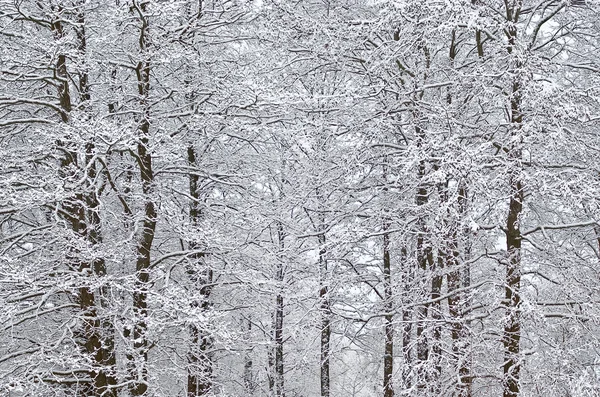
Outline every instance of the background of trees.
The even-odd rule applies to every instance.
[[[460,396],[594,396],[600,393],[599,318],[600,286],[599,52],[600,4],[594,0],[447,1],[443,2],[340,0],[315,1],[245,0],[0,0],[0,394],[11,396]]]

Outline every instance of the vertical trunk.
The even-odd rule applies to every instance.
[[[213,386],[213,359],[212,355],[213,341],[208,331],[192,323],[189,328],[190,338],[190,344],[188,353],[187,380],[187,397],[196,397],[208,395],[211,391]],[[212,269],[203,262],[204,254],[195,253],[190,256],[191,263],[188,268],[187,272],[193,287],[199,289],[201,302],[195,300],[190,304],[195,308],[200,307],[204,312],[211,309],[211,299],[213,276]],[[194,226],[199,226],[202,215],[200,204],[201,196],[199,190],[200,177],[196,174],[189,173],[189,193],[191,198],[189,212],[190,223]],[[184,16],[187,22],[202,17],[202,4],[200,0],[195,16],[192,3],[188,2],[184,7]],[[200,165],[194,145],[190,144],[187,148],[187,158],[189,169],[198,169]],[[194,104],[197,94],[192,90],[185,95],[191,109],[194,110]],[[192,80],[192,71],[187,69],[184,83],[189,90]],[[190,240],[187,245],[189,250],[195,251],[200,248],[196,242]],[[187,33],[189,41],[194,42],[195,31],[192,29]]]
[[[267,377],[269,390],[269,397],[275,396],[275,357],[274,353],[275,349],[274,348],[270,348],[267,353],[268,375]],[[275,313],[273,313],[273,325],[275,322]]]
[[[87,336],[86,347],[88,354],[92,357],[95,369],[92,373],[94,396],[116,397],[117,393],[116,387],[117,381],[115,374],[116,358],[114,350],[114,327],[109,319],[101,319],[98,315],[97,309],[108,308],[108,303],[106,296],[110,293],[107,287],[102,287],[95,293],[87,287],[82,293],[82,308],[89,313],[85,320],[85,332]],[[93,188],[86,196],[87,216],[88,225],[87,230],[87,238],[91,245],[102,244],[102,237],[100,231],[99,202],[94,190]],[[93,274],[98,277],[107,276],[105,262],[101,257],[92,261],[90,265]],[[93,144],[89,143],[86,148],[86,161],[89,165],[88,177],[91,181],[95,180],[97,172],[95,164],[90,163],[93,150]]]
[[[465,295],[457,295],[451,303],[449,300],[449,306],[451,306],[454,313],[453,318],[457,318],[457,322],[453,326],[452,332],[453,344],[453,349],[459,361],[459,397],[472,397],[471,355],[470,342],[470,322],[464,319],[464,313],[470,311],[470,301]],[[459,267],[459,252],[458,225],[455,224],[455,228],[452,231],[451,246],[449,247],[452,253],[452,263],[449,265],[456,269]],[[452,283],[457,287],[468,288],[470,285],[470,267],[468,266],[463,269],[462,281],[459,269],[455,271],[452,278]],[[467,189],[463,180],[459,193],[458,201],[459,211],[459,215],[463,220],[467,211]],[[470,241],[465,241],[463,249],[464,255],[464,260],[468,260],[470,255]],[[462,232],[464,236],[468,236],[469,230],[468,226],[465,226]]]
[[[248,349],[245,354],[244,361],[244,365],[243,380],[246,393],[247,396],[252,396],[256,388],[256,384],[254,378],[253,369],[252,350]],[[252,322],[250,318],[247,321],[247,329],[244,330],[247,336],[250,341],[252,330]]]
[[[508,259],[506,272],[504,305],[506,310],[506,323],[504,327],[503,343],[504,347],[504,397],[515,397],[519,395],[520,355],[520,291],[521,269],[521,235],[519,225],[519,218],[522,211],[522,205],[524,196],[522,183],[516,171],[510,175],[510,184],[511,194],[506,228],[507,248]]]
[[[430,361],[433,366],[429,382],[431,386],[431,393],[435,396],[439,395],[441,390],[439,382],[442,369],[441,365],[442,357],[442,347],[441,343],[442,327],[442,315],[441,300],[433,302],[430,309],[433,326],[431,341]],[[441,249],[438,253],[438,257],[431,268],[433,274],[431,284],[431,299],[436,300],[440,298],[443,279],[441,274],[446,254]]]
[[[420,390],[424,390],[427,385],[427,368],[429,356],[429,344],[426,327],[426,323],[428,316],[428,305],[422,305],[417,308],[417,327],[416,331],[417,345],[417,385]],[[421,214],[418,222],[417,249],[417,264],[420,272],[419,276],[422,278],[426,277],[429,263],[433,262],[433,256],[431,247],[426,240],[427,230],[425,215]],[[416,203],[418,207],[424,207],[428,200],[428,190],[423,180],[426,174],[426,164],[425,160],[420,160],[418,169],[419,187],[417,192]],[[419,146],[422,146],[424,138],[424,131],[417,125],[416,131],[419,142]],[[425,291],[426,287],[424,284],[423,288]]]
[[[190,334],[190,348],[188,352],[187,397],[195,397],[208,395],[212,388],[212,375],[213,371],[212,358],[212,339],[206,331],[192,323],[189,330]],[[191,263],[187,271],[194,288],[200,288],[201,302],[193,301],[191,307],[199,307],[204,311],[209,311],[211,304],[210,297],[212,290],[213,274],[211,268],[197,269],[202,263],[203,254],[195,253],[190,256]],[[189,173],[189,192],[192,199],[190,203],[189,217],[192,225],[197,226],[201,217],[199,185],[199,175]],[[188,163],[189,167],[198,167],[198,161],[195,148],[190,145],[187,149]],[[195,242],[189,240],[188,249],[195,250],[199,248]]]
[[[89,318],[86,322],[86,326],[89,337],[89,341],[86,345],[88,352],[93,358],[96,369],[92,375],[94,392],[94,396],[116,397],[117,393],[116,387],[117,381],[115,374],[116,358],[114,350],[114,330],[112,324],[109,320],[98,318],[95,306],[105,309],[108,305],[106,298],[109,292],[106,287],[101,287],[97,294],[100,302],[94,302],[95,298],[91,290],[89,304],[92,309]],[[87,229],[87,239],[93,246],[102,243],[102,237],[100,229],[99,202],[94,185],[89,185],[89,191],[86,195]],[[77,17],[78,25],[77,33],[80,54],[84,60],[87,49],[85,26],[85,12],[82,8],[86,2],[80,1]],[[85,63],[79,75],[79,93],[82,106],[84,110],[91,98],[89,88],[87,67]],[[86,162],[88,169],[88,179],[93,184],[97,176],[97,169],[93,158],[95,150],[94,142],[87,142],[86,147]],[[93,274],[100,277],[106,276],[106,266],[104,260],[100,258],[93,261],[91,265]]]
[[[319,243],[319,258],[320,280],[320,289],[319,293],[321,318],[321,365],[320,369],[321,397],[329,397],[330,393],[330,342],[331,330],[330,326],[331,318],[331,312],[328,282],[328,268],[326,256],[326,237],[324,233],[324,222],[322,218],[321,223],[321,233],[318,237]]]
[[[506,228],[507,250],[507,264],[505,284],[505,294],[504,303],[507,317],[504,329],[503,341],[505,357],[504,370],[504,397],[515,397],[519,395],[520,354],[520,291],[521,269],[521,234],[519,224],[524,196],[523,186],[517,169],[509,175],[510,189],[511,193]],[[520,150],[516,149],[511,157],[520,158]]]
[[[484,50],[482,37],[481,33],[482,33],[481,29],[477,28],[475,30],[475,36],[477,52],[479,58],[483,58],[484,54]],[[479,7],[482,5],[480,0],[471,0],[472,5]]]
[[[441,390],[440,379],[442,369],[441,365],[442,359],[442,343],[441,339],[442,333],[442,309],[440,297],[443,280],[442,271],[448,256],[447,248],[442,244],[437,251],[437,260],[430,262],[432,278],[431,283],[431,291],[430,298],[433,302],[430,308],[432,324],[432,331],[430,361],[433,366],[430,379],[430,390],[432,395],[439,395]],[[437,183],[437,189],[440,203],[442,208],[447,205],[448,197],[448,181]],[[445,233],[448,220],[446,216],[441,215],[441,225],[437,226],[441,229],[441,234]],[[434,167],[435,172],[439,170],[439,164],[435,163]],[[452,101],[449,94],[448,102]]]
[[[523,207],[524,195],[524,188],[521,176],[521,163],[522,153],[519,134],[522,126],[523,118],[521,106],[521,94],[522,90],[519,73],[522,66],[521,62],[516,58],[513,73],[514,73],[510,101],[511,145],[508,151],[509,162],[509,181],[510,199],[505,231],[507,244],[507,263],[506,267],[504,304],[506,313],[505,323],[503,332],[504,360],[503,373],[504,397],[518,397],[520,390],[519,382],[520,372],[520,338],[521,334],[520,315],[521,247],[520,219]],[[516,44],[517,36],[516,23],[520,9],[516,9],[507,9],[507,19],[513,23],[506,31],[508,39],[508,54],[512,54]]]
[[[101,295],[98,303],[94,290],[88,287],[80,287],[77,298],[84,319],[81,333],[83,349],[90,359],[94,367],[89,374],[93,381],[84,388],[84,394],[91,396],[103,396],[112,397],[116,396],[115,386],[117,381],[113,373],[116,362],[114,351],[114,342],[112,328],[109,321],[100,321],[97,308],[107,303]],[[96,165],[92,162],[94,147],[93,141],[86,144],[85,162],[87,170],[88,192],[76,194],[71,198],[63,202],[66,217],[73,231],[92,245],[96,245],[102,242],[100,230],[99,204],[93,183],[96,177]],[[69,78],[65,54],[59,54],[56,66],[56,74],[59,80],[58,95],[61,111],[61,120],[68,124],[72,108],[72,101],[69,86]],[[68,177],[78,165],[78,154],[68,148],[65,143],[58,141],[57,145],[63,153],[60,164],[63,176]],[[73,266],[82,274],[89,272],[97,276],[106,276],[106,267],[103,259],[96,259],[90,262],[74,258]],[[84,59],[86,52],[85,15],[82,4],[78,4],[76,19],[79,25],[76,31],[79,55]],[[90,99],[88,76],[85,65],[79,75],[79,98],[84,109]],[[51,28],[57,40],[63,38],[64,33],[62,23],[58,20],[51,24]],[[74,252],[75,257],[79,253]]]
[[[420,391],[424,392],[426,388],[428,380],[428,365],[430,349],[426,324],[428,316],[429,309],[427,305],[422,305],[417,308],[417,328],[416,332],[417,342],[417,386]],[[426,133],[422,126],[422,121],[420,112],[416,108],[413,112],[413,119],[415,123],[415,132],[420,158],[417,173],[418,185],[416,199],[417,206],[421,212],[429,200],[429,192],[425,180],[427,173],[427,168],[426,151],[424,147],[426,139]],[[417,252],[417,265],[420,272],[419,276],[425,280],[428,275],[428,268],[433,265],[433,253],[432,248],[427,236],[428,235],[427,218],[424,213],[419,213],[416,250]],[[419,45],[423,51],[425,63],[425,69],[423,73],[423,83],[427,80],[431,61],[429,49],[425,44]],[[423,90],[414,98],[415,106],[419,106],[419,102],[425,94]],[[427,295],[427,283],[421,282],[423,295],[424,299]]]
[[[482,58],[484,54],[483,47],[483,43],[481,35],[481,30],[477,29],[475,33],[476,37],[476,43],[478,55],[481,59]]]
[[[598,249],[598,256],[600,260],[600,227],[595,227],[594,229],[596,236],[597,243]]]
[[[466,210],[466,189],[464,181],[459,181],[459,188],[457,205],[459,219],[454,219],[448,206],[448,221],[445,225],[447,232],[444,249],[443,260],[448,271],[447,276],[448,296],[448,307],[451,323],[452,355],[452,360],[459,377],[459,381],[456,385],[455,389],[457,397],[471,397],[471,383],[469,362],[468,335],[468,327],[465,327],[463,311],[464,300],[463,295],[457,292],[462,286],[459,245],[459,223],[464,217]],[[457,51],[456,32],[452,31],[449,55],[450,61],[453,67]],[[483,50],[480,30],[476,30],[476,43],[479,57],[483,57]],[[448,93],[447,104],[452,105],[452,96]],[[449,201],[446,195],[444,202]],[[467,274],[467,279],[471,278]],[[468,286],[468,281],[464,286]]]
[[[462,285],[460,266],[460,259],[458,233],[458,222],[451,220],[449,227],[449,234],[447,240],[447,252],[446,265],[450,271],[447,276],[448,288],[449,295],[448,300],[449,313],[452,322],[451,331],[453,359],[459,375],[459,382],[456,386],[456,392],[458,397],[471,397],[471,382],[469,361],[470,357],[468,345],[468,327],[465,326],[465,321],[462,308],[466,303],[462,294],[455,292],[461,288],[461,286],[465,287],[469,284]],[[466,188],[462,185],[459,189],[459,216],[463,216],[466,210]]]
[[[401,252],[401,262],[405,267],[402,273],[403,294],[402,301],[403,302],[402,317],[403,326],[402,329],[402,350],[404,361],[404,368],[402,376],[403,388],[406,390],[412,387],[412,371],[413,364],[412,360],[411,337],[412,333],[413,311],[414,310],[406,308],[410,303],[412,292],[411,284],[413,283],[413,268],[408,260],[408,255],[406,247],[402,247]]]
[[[71,97],[70,93],[68,76],[66,62],[66,54],[59,54],[57,59],[56,70],[56,75],[59,80],[59,84],[57,85],[58,95],[61,110],[61,118],[64,123],[69,122],[69,115],[72,109]],[[57,40],[63,39],[64,34],[63,27],[61,21],[56,21],[51,24],[51,27]],[[72,153],[66,153],[66,158],[64,161],[74,161]]]
[[[153,195],[154,176],[152,166],[152,156],[149,150],[150,132],[150,107],[149,103],[150,83],[150,62],[148,52],[149,45],[148,28],[148,18],[146,14],[146,3],[134,4],[141,23],[139,41],[139,52],[141,59],[135,69],[140,105],[142,112],[138,127],[137,161],[140,172],[142,195],[144,202],[144,215],[141,232],[136,249],[137,256],[136,265],[136,280],[133,295],[133,314],[134,322],[132,335],[133,339],[133,352],[128,353],[130,377],[129,393],[133,396],[142,396],[148,391],[148,371],[147,366],[149,343],[147,336],[147,326],[148,306],[147,299],[150,286],[150,278],[151,250],[156,226],[157,216]]]
[[[393,352],[394,348],[393,303],[393,296],[390,251],[390,235],[388,231],[390,226],[389,220],[385,219],[383,223],[383,265],[384,287],[384,308],[385,314],[384,318],[385,328],[385,347],[384,352],[383,381],[384,397],[394,397],[393,376]]]
[[[277,226],[278,240],[280,255],[277,262],[276,273],[276,281],[278,285],[278,291],[276,297],[276,303],[274,319],[274,339],[275,343],[274,352],[274,389],[276,397],[285,397],[284,386],[284,337],[283,332],[284,310],[283,284],[284,280],[284,267],[283,258],[285,246],[284,241],[284,232],[282,223],[278,222]]]

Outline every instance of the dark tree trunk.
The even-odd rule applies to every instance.
[[[449,227],[449,234],[447,240],[447,252],[446,265],[449,270],[447,277],[448,289],[449,296],[448,301],[449,313],[452,323],[451,328],[452,350],[453,360],[457,368],[459,376],[459,381],[456,386],[456,391],[457,397],[471,397],[472,393],[471,389],[471,378],[468,324],[465,324],[464,312],[464,308],[466,304],[464,295],[457,292],[461,287],[468,287],[470,283],[470,277],[461,277],[458,229],[459,225],[457,221],[451,220]],[[462,181],[463,186],[459,187],[459,196],[458,201],[459,215],[462,219],[466,211],[466,204],[467,196],[466,189]]]
[[[402,375],[403,388],[406,390],[412,388],[412,375],[413,361],[411,343],[413,316],[413,310],[406,307],[411,304],[412,288],[414,267],[408,259],[408,255],[406,247],[402,247],[401,252],[401,262],[405,267],[402,273],[403,293],[402,300],[403,304],[402,315],[402,320],[403,324],[402,329],[402,350],[404,361],[404,369]]]
[[[284,298],[283,294],[284,272],[284,261],[283,256],[285,247],[284,238],[284,231],[282,223],[278,221],[277,230],[280,255],[278,259],[276,267],[276,281],[278,284],[278,291],[276,297],[276,303],[274,319],[274,340],[275,344],[274,349],[274,388],[276,397],[285,397],[284,380],[284,336],[283,332],[284,312]]]
[[[108,291],[106,287],[101,287],[98,294],[99,302],[95,302],[95,297],[92,291],[86,292],[89,297],[90,316],[86,320],[86,334],[90,336],[86,345],[88,352],[93,358],[96,369],[92,375],[95,396],[117,397],[117,379],[115,375],[116,358],[114,350],[114,329],[110,320],[106,319],[102,320],[98,316],[96,306],[101,309],[109,307],[106,298]],[[87,239],[93,246],[102,243],[101,224],[99,213],[99,202],[95,187],[91,184],[86,194],[87,230]],[[78,22],[77,35],[79,43],[79,50],[84,60],[87,51],[85,13],[82,7],[85,5],[85,1],[80,1],[77,17]],[[85,110],[90,98],[88,75],[85,64],[79,74],[79,94],[82,106]],[[86,162],[88,169],[88,179],[93,183],[97,176],[97,169],[94,161],[95,149],[94,142],[87,142],[86,147]],[[99,277],[106,276],[106,266],[104,259],[96,259],[91,263],[92,273]]]
[[[384,363],[383,368],[383,379],[384,397],[394,397],[393,377],[394,365],[393,359],[394,345],[394,329],[393,322],[394,318],[393,311],[393,289],[391,269],[390,246],[390,235],[388,231],[390,226],[388,219],[383,221],[383,260],[384,294],[384,308],[385,314],[384,318],[385,328],[384,326],[385,334]]]
[[[423,119],[417,107],[424,94],[422,90],[419,94],[415,95],[414,102],[415,109],[412,115],[415,125],[415,134],[420,157],[417,173],[418,183],[416,202],[419,213],[416,248],[419,275],[424,281],[428,276],[428,271],[433,265],[433,250],[428,235],[427,216],[423,212],[425,207],[429,200],[429,192],[425,178],[428,173],[427,169],[428,163],[426,146],[426,132],[422,127]],[[429,312],[428,305],[422,305],[417,308],[417,328],[416,332],[417,344],[417,387],[421,392],[425,391],[428,382],[429,362],[429,355],[430,351],[428,331],[426,324]],[[426,45],[421,44],[420,48],[423,52],[425,63],[425,70],[423,74],[423,83],[427,80],[431,61],[430,51]],[[427,291],[428,287],[425,282],[420,282],[424,299],[428,296]]]
[[[320,289],[319,293],[321,318],[321,364],[320,369],[321,397],[329,397],[330,393],[330,362],[331,312],[328,281],[328,266],[326,256],[326,237],[324,233],[324,225],[321,221],[321,233],[318,237],[319,243],[319,257],[320,279]]]
[[[417,386],[421,391],[426,388],[428,380],[428,365],[430,351],[426,323],[428,316],[429,309],[427,305],[422,305],[417,308],[417,327],[416,331],[417,345]],[[417,264],[419,271],[419,276],[423,278],[427,276],[427,272],[433,262],[433,253],[432,248],[427,240],[428,227],[427,228],[425,215],[421,214],[418,222],[417,249]],[[419,187],[417,192],[416,201],[417,206],[422,208],[427,204],[429,193],[424,181],[426,173],[426,160],[420,160],[418,169]],[[416,130],[419,146],[422,147],[424,136],[423,130],[417,125]],[[425,284],[423,286],[424,297],[427,288]]]
[[[247,349],[244,359],[244,365],[243,380],[245,389],[247,396],[253,396],[257,386],[254,377],[253,363],[252,354],[252,349]],[[251,339],[252,327],[252,322],[250,318],[247,321],[247,327],[245,331],[249,341]]]
[[[213,371],[212,356],[212,338],[205,330],[195,324],[190,324],[190,349],[188,353],[187,384],[187,397],[196,397],[208,395],[212,388],[212,375]],[[213,278],[212,270],[208,267],[204,269],[198,269],[205,254],[195,252],[190,257],[191,262],[187,271],[193,286],[200,289],[201,302],[193,301],[191,306],[199,307],[204,311],[210,310]],[[189,214],[190,221],[195,227],[199,224],[201,217],[199,182],[199,175],[190,172],[189,179],[189,191],[191,198]],[[187,147],[188,164],[191,168],[199,166],[194,146]],[[191,251],[200,249],[194,241],[188,241],[188,247]]]
[[[511,141],[513,142],[508,150],[509,164],[509,187],[510,191],[509,208],[506,224],[507,257],[504,304],[506,316],[502,342],[504,347],[504,365],[503,369],[504,397],[518,397],[520,390],[519,382],[520,376],[520,342],[521,332],[520,315],[521,249],[521,242],[520,219],[523,208],[524,194],[524,188],[521,176],[521,169],[522,153],[520,141],[520,135],[523,119],[521,100],[522,89],[519,75],[522,65],[520,60],[515,59],[513,72],[515,76],[512,85],[510,103]],[[510,56],[516,44],[517,36],[516,28],[514,24],[506,32],[508,39],[508,52]],[[520,8],[507,8],[507,19],[516,24]]]
[[[517,175],[510,175],[511,195],[506,230],[508,259],[507,264],[505,286],[505,297],[504,302],[507,317],[504,329],[503,341],[505,357],[504,370],[504,397],[518,397],[519,391],[520,359],[519,360],[521,331],[520,322],[520,309],[521,251],[521,235],[519,225],[519,218],[522,211],[523,195],[523,186]]]
[[[268,363],[267,361],[268,369],[268,377],[269,397],[273,397],[275,394],[275,351],[274,347],[269,349],[268,350],[267,355]],[[275,313],[273,313],[273,325],[275,322]]]
[[[471,397],[470,357],[469,350],[468,329],[465,325],[464,313],[462,309],[465,304],[463,295],[457,291],[462,287],[468,287],[470,283],[470,278],[467,267],[465,271],[466,281],[463,286],[463,277],[461,277],[459,242],[459,224],[464,218],[466,211],[466,189],[464,180],[459,180],[458,200],[455,204],[458,208],[458,220],[454,217],[451,211],[452,205],[448,204],[447,185],[443,197],[448,209],[448,218],[444,225],[446,233],[442,256],[445,266],[448,271],[447,276],[448,296],[448,308],[451,322],[452,360],[460,379],[455,388],[457,397]],[[453,68],[458,50],[456,36],[456,31],[452,31],[449,57]],[[476,30],[476,44],[479,58],[483,57],[483,50],[480,30]],[[452,96],[449,92],[447,99],[448,104],[451,105],[453,100]],[[468,237],[468,226],[465,230],[460,230]]]
[[[77,299],[83,318],[83,325],[80,335],[82,339],[82,348],[94,364],[94,369],[89,372],[92,382],[84,386],[83,393],[87,396],[100,396],[115,397],[117,392],[115,387],[117,383],[114,373],[116,361],[114,351],[114,335],[110,321],[101,321],[98,316],[98,307],[107,304],[101,295],[98,303],[94,290],[86,286],[79,288]],[[94,186],[88,184],[86,193],[76,193],[73,197],[63,201],[64,216],[75,233],[93,245],[101,244],[100,220],[98,212],[99,203]],[[59,79],[58,88],[58,97],[61,111],[60,116],[63,122],[68,124],[72,107],[72,102],[69,86],[69,76],[65,54],[59,54],[56,66],[56,75]],[[73,251],[73,262],[71,266],[81,274],[91,273],[97,276],[106,276],[105,260],[97,259],[90,262],[75,258],[81,254]],[[78,154],[70,149],[66,143],[58,140],[57,145],[64,155],[60,161],[62,177],[68,178],[78,166]],[[77,15],[78,28],[76,30],[78,49],[84,59],[86,51],[85,16],[82,4],[78,4]],[[79,74],[79,96],[82,108],[86,106],[90,99],[88,77],[85,67]],[[88,175],[87,180],[93,183],[96,177],[96,166],[93,162],[94,143],[89,141],[86,145],[85,165]],[[62,39],[64,35],[62,23],[58,20],[50,24],[56,39]]]
[[[150,91],[150,62],[148,52],[149,47],[148,28],[148,18],[145,14],[147,2],[135,5],[138,16],[141,23],[139,39],[139,52],[142,59],[135,68],[140,106],[142,110],[142,115],[139,121],[137,151],[136,158],[140,173],[141,186],[144,203],[144,217],[136,251],[137,255],[136,266],[136,281],[133,296],[133,317],[134,321],[132,334],[133,342],[133,351],[128,354],[129,375],[131,383],[128,390],[132,396],[144,396],[148,389],[148,371],[147,367],[149,344],[147,337],[147,327],[148,305],[147,300],[150,284],[151,250],[155,232],[157,218],[157,214],[153,196],[154,186],[154,177],[152,165],[152,156],[149,150],[150,132],[150,105],[148,99]]]
[[[430,360],[433,366],[429,382],[431,389],[432,395],[436,396],[440,394],[441,387],[439,383],[442,369],[441,365],[442,357],[442,346],[441,342],[442,330],[442,310],[440,298],[443,279],[441,272],[444,264],[446,254],[441,249],[438,253],[438,257],[431,269],[433,274],[431,285],[431,298],[434,302],[431,306],[431,317],[433,324],[431,346]]]
[[[208,330],[202,328],[195,324],[189,325],[190,343],[188,354],[187,379],[187,397],[196,397],[208,395],[213,387],[213,340]],[[191,307],[200,308],[204,311],[209,311],[212,305],[211,296],[214,276],[212,269],[204,262],[205,254],[196,252],[189,257],[191,262],[187,268],[187,272],[193,287],[200,290],[200,301],[194,300]],[[191,198],[189,212],[190,223],[194,226],[198,226],[202,218],[200,184],[200,176],[190,171],[189,178],[189,193]],[[196,10],[191,2],[187,2],[184,7],[184,16],[188,22],[202,17],[202,1],[198,1]],[[188,165],[192,170],[199,169],[200,165],[196,150],[192,143],[187,148],[187,157]],[[191,111],[193,111],[197,93],[193,89],[185,96]],[[184,82],[185,87],[189,90],[192,80],[192,71],[187,70]],[[201,248],[195,241],[191,240],[187,242],[188,250],[197,251]],[[187,32],[187,39],[193,42],[196,32],[193,28]]]

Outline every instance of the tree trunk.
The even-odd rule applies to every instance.
[[[146,3],[134,4],[140,21],[139,52],[141,59],[135,69],[137,82],[138,92],[142,114],[138,127],[137,162],[140,172],[142,195],[144,202],[144,218],[142,222],[142,230],[137,244],[136,277],[135,287],[133,295],[133,314],[134,322],[132,335],[133,339],[133,352],[128,353],[130,385],[128,390],[132,396],[142,396],[148,391],[148,371],[147,367],[149,344],[147,337],[147,324],[148,308],[147,299],[150,286],[150,280],[151,250],[155,232],[157,216],[153,195],[154,187],[154,176],[152,166],[152,156],[149,150],[150,133],[150,106],[149,102],[150,84],[150,62],[148,52],[149,47],[148,26],[148,18],[146,14]]]
[[[190,324],[190,349],[188,353],[187,384],[187,397],[195,397],[208,395],[212,388],[212,375],[213,371],[212,356],[212,338],[206,331],[194,324]],[[208,311],[211,306],[211,298],[213,278],[213,272],[209,267],[199,270],[198,268],[204,256],[202,253],[193,253],[190,257],[191,263],[187,271],[194,288],[200,288],[201,302],[193,301],[191,307],[199,307],[204,311]],[[192,198],[190,202],[189,217],[192,225],[197,226],[201,217],[199,183],[199,178],[197,174],[189,173],[189,193]],[[188,163],[189,167],[198,167],[198,161],[194,147],[190,145],[187,149]],[[199,248],[195,242],[189,240],[188,249],[193,251]]]
[[[406,247],[402,247],[401,252],[401,262],[405,267],[405,269],[402,273],[403,293],[402,300],[403,304],[402,315],[402,320],[403,324],[402,331],[402,350],[404,361],[403,373],[402,374],[403,389],[407,390],[412,387],[412,373],[413,363],[411,343],[413,315],[413,310],[405,307],[410,305],[412,292],[411,286],[413,282],[413,273],[414,269],[409,260],[408,262],[408,255]]]
[[[427,173],[427,166],[426,153],[424,146],[426,138],[426,133],[422,126],[421,112],[417,109],[424,94],[424,90],[415,95],[414,102],[415,109],[412,115],[415,125],[415,135],[420,157],[417,173],[418,183],[416,202],[419,213],[416,248],[417,258],[417,265],[420,272],[419,276],[425,280],[428,275],[428,271],[433,265],[433,251],[428,236],[427,216],[421,212],[429,200],[429,192],[425,180]],[[416,332],[417,344],[417,386],[421,393],[425,391],[428,381],[428,365],[430,349],[426,324],[429,310],[428,305],[422,305],[417,308],[417,328]],[[425,62],[425,69],[423,73],[423,83],[427,80],[431,61],[429,49],[425,44],[419,45],[423,51]],[[420,281],[422,288],[423,298],[428,296],[426,283]]]
[[[247,396],[253,396],[256,389],[256,383],[254,379],[253,366],[252,353],[252,349],[247,349],[244,359],[244,366],[243,379],[245,391]],[[244,330],[248,338],[248,342],[251,342],[252,322],[250,318],[247,321],[247,329]]]
[[[324,230],[324,223],[322,220],[321,225],[321,233],[318,237],[319,243],[319,258],[320,280],[320,289],[319,294],[320,302],[321,324],[321,364],[320,369],[321,397],[329,397],[330,393],[330,344],[331,330],[330,326],[331,318],[331,310],[329,294],[328,277],[328,268],[326,256],[326,238]]]
[[[449,295],[448,300],[449,313],[452,323],[451,328],[452,350],[453,359],[459,375],[459,381],[456,386],[456,395],[459,397],[471,397],[472,393],[471,388],[471,377],[468,327],[465,323],[464,314],[465,298],[463,294],[456,292],[462,287],[468,287],[470,278],[466,277],[467,282],[461,277],[458,229],[459,223],[451,218],[449,228],[449,234],[447,240],[447,248],[446,267],[450,270],[447,275],[448,291]],[[466,211],[467,192],[463,182],[459,182],[464,185],[459,188],[459,196],[458,201],[459,215],[462,219]]]
[[[442,347],[441,343],[442,329],[442,310],[440,298],[443,279],[441,273],[444,263],[446,254],[441,249],[438,253],[438,257],[431,268],[433,275],[431,283],[431,300],[435,301],[430,308],[433,327],[432,332],[430,360],[433,366],[429,382],[432,396],[436,396],[440,394],[441,388],[439,383],[442,369],[441,365],[442,357]]]
[[[383,375],[384,397],[394,397],[393,376],[394,327],[393,324],[393,288],[391,271],[390,244],[390,235],[388,231],[390,226],[389,222],[386,218],[383,223],[383,259],[384,293],[384,308],[385,314],[384,318],[385,328],[385,343],[384,356]]]
[[[98,316],[98,307],[108,306],[101,292],[99,302],[97,302],[95,292],[90,287],[80,287],[77,298],[83,318],[83,326],[81,332],[83,349],[90,359],[94,367],[89,374],[93,381],[84,387],[84,394],[91,396],[100,396],[115,397],[117,380],[114,374],[116,360],[114,352],[114,333],[110,321],[101,321]],[[73,231],[92,245],[96,245],[102,242],[100,227],[100,218],[98,213],[99,203],[94,186],[87,185],[88,190],[84,194],[78,193],[63,202],[64,214]],[[60,116],[63,123],[69,123],[72,104],[69,86],[69,76],[65,54],[59,54],[56,66],[56,74],[60,81],[58,85],[58,97],[61,111]],[[63,153],[60,163],[62,175],[67,178],[72,175],[72,169],[78,167],[78,153],[69,149],[66,143],[58,140],[57,145]],[[106,275],[106,267],[103,259],[96,259],[90,262],[73,258],[76,263],[71,264],[81,274],[88,272],[100,277]],[[77,9],[77,18],[78,26],[76,30],[78,49],[83,60],[86,53],[85,13],[80,2]],[[94,182],[97,172],[93,158],[94,146],[93,142],[88,142],[85,147],[85,167],[88,175],[87,180]],[[78,76],[81,107],[85,108],[90,99],[88,76],[85,66]],[[62,39],[64,35],[63,24],[58,20],[50,24],[56,39]],[[74,257],[81,254],[74,252]]]
[[[417,327],[416,331],[417,345],[417,386],[419,390],[423,390],[427,387],[428,376],[429,344],[426,327],[426,323],[429,309],[427,305],[422,305],[417,308]],[[428,264],[433,263],[433,256],[432,249],[426,238],[428,232],[426,222],[425,216],[421,213],[418,222],[417,249],[417,264],[420,272],[419,276],[422,278],[426,277],[429,268]],[[420,160],[418,169],[419,187],[417,192],[416,203],[418,207],[423,207],[428,201],[428,190],[423,181],[426,174],[426,164],[425,160]],[[417,125],[416,131],[420,147],[424,139],[424,131]],[[424,295],[427,286],[423,285]]]
[[[459,184],[458,200],[455,204],[458,208],[458,219],[454,218],[448,204],[448,218],[445,227],[447,234],[445,238],[444,259],[445,265],[448,270],[447,277],[448,295],[448,308],[451,321],[452,360],[459,377],[459,381],[455,388],[457,397],[471,397],[471,382],[469,361],[468,336],[468,329],[465,325],[464,313],[462,309],[465,303],[463,295],[457,292],[461,288],[463,280],[461,276],[459,242],[459,225],[466,212],[466,199],[467,201],[465,182],[460,179]],[[452,30],[449,56],[452,67],[454,67],[454,62],[458,51],[456,37],[456,31]],[[476,43],[479,58],[483,57],[483,50],[480,30],[476,30]],[[447,99],[448,105],[452,104],[453,98],[449,92]],[[448,202],[447,192],[444,194],[444,202]],[[468,287],[468,282],[463,286]],[[466,279],[471,280],[469,275]]]
[[[276,397],[285,397],[284,386],[284,336],[283,332],[284,312],[283,281],[284,283],[284,258],[283,258],[285,246],[284,239],[284,232],[282,223],[278,221],[277,228],[278,240],[280,255],[277,262],[276,273],[276,281],[278,285],[278,291],[276,297],[276,303],[274,321],[274,339],[275,343],[274,352],[274,388]]]
[[[520,141],[520,135],[523,119],[521,104],[521,94],[522,90],[519,73],[522,66],[521,62],[517,58],[514,62],[514,68],[512,72],[517,75],[513,78],[510,101],[511,142],[513,142],[508,151],[509,163],[509,187],[510,191],[509,208],[505,230],[507,246],[507,256],[504,303],[506,314],[505,324],[503,333],[504,359],[503,373],[504,397],[518,397],[520,390],[519,384],[520,372],[520,339],[521,335],[520,316],[521,242],[520,219],[523,207],[524,195],[524,189],[521,177],[521,169],[522,151]],[[506,32],[508,39],[508,54],[512,54],[516,44],[517,36],[516,28],[514,24]],[[516,23],[520,9],[516,8],[507,8],[507,20]]]

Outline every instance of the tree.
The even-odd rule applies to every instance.
[[[455,1],[446,3],[349,1],[193,1],[0,0],[0,267],[0,394],[23,396],[300,396],[455,396],[598,395],[597,367],[600,235],[598,146],[598,5],[592,1]]]

